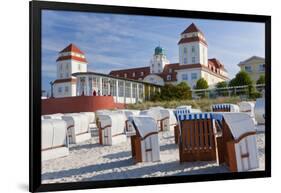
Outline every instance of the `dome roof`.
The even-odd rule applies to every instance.
[[[164,55],[164,49],[162,47],[158,46],[155,48],[155,53],[153,54],[158,55]]]

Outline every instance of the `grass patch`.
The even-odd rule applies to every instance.
[[[181,100],[161,101],[155,101],[157,102],[147,101],[142,103],[132,104],[128,104],[127,107],[129,109],[134,109],[143,110],[152,107],[160,106],[166,108],[175,108],[182,105],[191,105],[193,109],[194,108],[201,109],[204,113],[204,111],[208,111],[212,110],[210,108],[212,104],[227,103],[237,104],[237,103],[241,101],[239,97],[219,97],[215,99],[209,99],[189,100]]]

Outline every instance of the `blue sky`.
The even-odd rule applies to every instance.
[[[178,48],[177,44],[181,32],[193,22],[198,26],[200,30],[204,33],[208,44],[208,58],[218,58],[225,66],[228,71],[231,78],[239,71],[237,64],[253,55],[264,57],[265,43],[264,24],[258,23],[238,22],[215,20],[175,18],[163,17],[139,16],[112,14],[92,13],[44,10],[42,14],[42,89],[49,90],[49,81],[56,79],[56,61],[59,51],[71,43],[75,44],[84,52],[89,63],[88,70],[104,73],[108,73],[112,70],[137,67],[148,66],[154,51],[154,48],[160,44],[165,50],[167,56],[171,63],[178,63]]]

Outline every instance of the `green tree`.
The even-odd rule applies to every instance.
[[[182,82],[176,85],[176,87],[175,92],[176,90],[175,96],[176,94],[176,98],[182,100],[187,99],[191,99],[192,97],[190,86],[185,82]]]
[[[227,96],[228,94],[228,93],[227,89],[221,89],[219,88],[224,88],[228,86],[227,82],[225,81],[221,81],[223,82],[218,82],[216,85],[217,90],[217,94],[220,96]]]
[[[224,88],[228,86],[228,85],[226,81],[221,81],[223,82],[219,82],[216,84],[216,88]]]
[[[230,81],[229,86],[238,86],[251,85],[253,84],[253,80],[252,82],[251,78],[248,73],[244,71],[241,71],[237,73],[235,77],[235,78]]]
[[[166,84],[162,87],[161,92],[161,99],[166,100],[172,100],[176,98],[175,96],[175,92],[176,90],[175,86],[171,84]]]
[[[196,87],[194,88],[199,89],[207,89],[209,87],[207,81],[203,78],[199,78],[201,79],[198,79],[196,83]]]
[[[261,75],[257,81],[256,84],[265,84],[265,76],[263,75]]]

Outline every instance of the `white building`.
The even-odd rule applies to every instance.
[[[124,78],[120,77],[120,78],[106,74],[99,73],[95,72],[90,72],[86,69],[88,64],[84,54],[78,47],[73,44],[70,44],[60,52],[57,60],[57,79],[53,83],[53,97],[57,98],[79,96],[113,96],[114,102],[117,103],[122,103],[126,104],[140,102],[144,100],[148,99],[152,96],[154,92],[160,92],[160,88],[159,84],[158,84],[131,79],[129,77]]]
[[[55,98],[71,96],[76,96],[76,78],[72,76],[73,73],[78,72],[87,72],[87,64],[88,64],[84,54],[80,49],[73,44],[71,44],[59,52],[57,60],[56,59],[57,65],[57,78],[53,83],[53,95]]]
[[[218,60],[216,58],[208,59],[208,45],[204,34],[200,31],[196,25],[192,23],[192,24],[185,29],[180,35],[180,39],[178,43],[179,53],[179,62],[170,64],[162,48],[158,46],[155,49],[154,54],[149,67],[138,68],[142,70],[142,74],[147,74],[144,77],[136,76],[134,69],[125,69],[113,71],[109,72],[112,76],[123,77],[126,73],[126,77],[130,77],[134,79],[141,80],[155,84],[162,85],[166,83],[178,84],[183,81],[188,83],[191,87],[195,86],[198,79],[203,78],[207,81],[210,87],[214,86],[215,84],[219,82],[228,80],[228,74],[222,63]],[[130,75],[134,73],[134,76]]]

